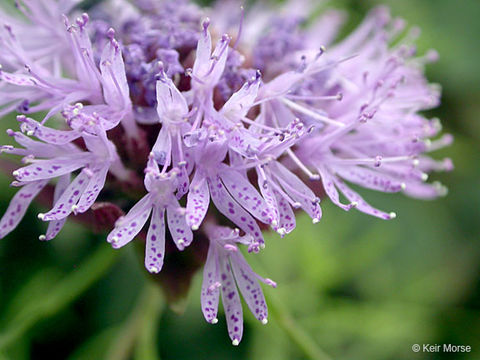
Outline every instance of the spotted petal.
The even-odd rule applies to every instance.
[[[406,186],[402,182],[395,179],[390,176],[380,173],[380,172],[358,166],[346,167],[335,166],[334,170],[338,175],[344,179],[361,186],[367,188],[374,190],[386,192],[399,192]]]
[[[211,244],[209,248],[203,274],[203,279],[201,293],[201,301],[202,311],[207,322],[214,323],[217,321],[217,315],[220,292],[220,271],[217,258],[218,254],[214,244]]]
[[[229,192],[240,205],[251,214],[259,220],[265,223],[270,223],[270,219],[268,215],[268,207],[265,201],[252,184],[239,173],[230,169],[225,169],[227,170],[220,173],[221,180]]]
[[[31,202],[44,187],[48,182],[48,180],[42,180],[33,182],[22,187],[11,200],[6,212],[0,221],[0,238],[4,237],[14,229],[19,223],[25,214],[26,211]]]
[[[38,139],[50,144],[62,145],[70,143],[74,140],[81,136],[81,132],[76,130],[67,131],[54,129],[44,126],[38,122],[30,118],[24,116],[20,116],[16,119],[21,122],[21,126],[23,131],[28,133],[30,132]]]
[[[79,154],[74,154],[56,158],[51,160],[38,160],[32,164],[19,169],[14,172],[14,175],[18,181],[33,181],[53,178],[70,173],[82,167],[90,160],[92,155],[88,153],[81,153]]]
[[[55,203],[53,208],[47,213],[43,215],[42,220],[46,221],[59,220],[65,218],[71,214],[74,210],[77,203],[88,184],[89,180],[89,177],[86,171],[82,171],[70,184],[67,188]]]
[[[221,287],[222,301],[225,313],[229,335],[233,343],[238,345],[242,338],[243,332],[243,314],[241,302],[229,262],[227,257],[221,256],[219,258],[219,264],[221,275]]]
[[[194,229],[198,229],[200,226],[207,212],[209,205],[210,199],[210,195],[206,178],[202,175],[201,171],[197,170],[195,174],[192,182],[187,196],[186,217],[187,224]]]
[[[165,209],[157,206],[154,206],[146,241],[145,254],[145,266],[148,271],[152,273],[158,273],[162,269],[164,260],[165,250]]]
[[[249,213],[240,206],[232,197],[225,188],[219,177],[215,177],[209,184],[210,192],[213,201],[218,210],[246,233],[252,235],[255,244],[261,245],[264,244],[264,241],[261,230],[256,222]]]
[[[294,230],[296,226],[296,222],[295,215],[290,205],[286,199],[277,191],[273,190],[278,204],[279,218],[280,216],[279,225],[279,229],[284,229],[286,234],[287,234]]]
[[[277,162],[271,164],[272,168],[271,174],[272,172],[285,191],[292,199],[300,204],[302,208],[314,221],[318,221],[322,215],[321,209],[319,204],[319,200],[308,186],[299,179],[297,175],[294,174],[284,166]]]
[[[268,312],[266,302],[261,288],[257,281],[255,274],[244,258],[243,255],[237,252],[234,252],[230,254],[231,264],[237,285],[244,299],[253,315],[260,321],[265,322],[268,316]]]
[[[45,235],[45,240],[50,240],[54,238],[60,231],[63,227],[66,221],[66,218],[63,219],[51,221],[48,226],[47,231]],[[55,187],[54,196],[54,204],[58,200],[68,187],[70,183],[70,174],[68,174],[60,177]]]
[[[341,180],[337,178],[334,178],[335,184],[338,189],[343,193],[348,200],[355,204],[358,210],[365,213],[382,219],[389,220],[395,217],[392,212],[389,214],[375,208],[370,205],[357,193],[350,188]]]
[[[78,207],[77,211],[80,213],[87,211],[93,204],[97,198],[100,192],[103,188],[105,183],[107,174],[109,169],[109,163],[105,164],[99,164],[95,166],[90,170],[93,174],[90,179],[87,186],[84,191],[77,205]]]
[[[318,170],[320,175],[321,175],[323,187],[327,195],[334,204],[347,211],[351,209],[352,205],[346,205],[341,203],[339,199],[339,195],[337,189],[336,189],[334,180],[332,176],[328,170],[323,167],[319,167]]]
[[[131,241],[142,229],[149,217],[153,206],[150,194],[147,194],[130,210],[124,218],[119,219],[115,227],[107,237],[107,242],[111,243],[113,248],[119,248],[125,245]]]
[[[167,214],[168,226],[173,239],[176,245],[179,250],[183,250],[190,245],[193,239],[193,235],[191,229],[187,224],[185,217],[184,209],[180,207],[178,202],[175,197],[172,197],[171,202],[167,208]]]

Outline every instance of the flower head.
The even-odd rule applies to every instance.
[[[386,193],[402,192],[411,197],[427,199],[446,194],[446,189],[438,183],[428,184],[428,172],[453,169],[450,159],[435,161],[428,153],[451,143],[451,135],[439,136],[441,127],[438,119],[427,119],[423,112],[439,104],[440,90],[424,78],[424,66],[438,57],[434,50],[418,57],[414,44],[416,31],[404,32],[405,22],[391,17],[386,7],[375,8],[351,34],[338,42],[335,38],[345,15],[337,10],[327,11],[318,20],[304,21],[315,9],[315,2],[292,0],[275,9],[260,3],[246,10],[236,1],[219,2],[208,11],[186,0],[172,1],[137,0],[135,5],[124,1],[104,1],[93,7],[89,15],[81,11],[77,0],[24,1],[17,6],[27,19],[14,18],[0,10],[0,116],[17,111],[20,131],[7,131],[19,146],[3,145],[2,152],[20,156],[24,165],[12,173],[19,188],[0,223],[0,238],[16,228],[34,197],[53,182],[52,209],[38,217],[50,224],[42,240],[50,240],[60,231],[68,216],[87,212],[101,198],[120,205],[135,203],[125,216],[119,218],[106,239],[116,250],[139,236],[145,240],[145,266],[150,273],[158,273],[165,263],[167,230],[178,250],[183,251],[194,241],[194,234],[207,235],[209,246],[201,295],[202,307],[206,320],[215,324],[221,292],[230,338],[235,346],[240,342],[244,328],[239,289],[252,313],[262,324],[267,322],[267,306],[257,279],[273,286],[273,281],[256,276],[239,250],[238,244],[245,245],[249,253],[258,252],[266,246],[262,231],[269,227],[283,237],[296,229],[296,213],[302,210],[317,224],[322,219],[321,196],[347,211],[354,208],[387,221],[397,214],[376,209],[351,188],[349,183]],[[148,229],[141,231],[150,218]]]
[[[243,332],[243,314],[241,302],[238,290],[240,291],[247,305],[254,316],[263,324],[267,324],[268,312],[264,295],[258,282],[259,280],[271,286],[276,287],[276,283],[269,279],[265,279],[253,272],[238,248],[236,244],[248,244],[252,241],[239,235],[239,230],[208,224],[206,230],[210,243],[207,259],[205,264],[201,295],[202,310],[206,320],[213,324],[217,323],[217,314],[219,299],[221,293],[229,335],[234,345],[238,345],[241,340]]]

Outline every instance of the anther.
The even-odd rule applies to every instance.
[[[155,274],[159,272],[160,271],[157,267],[153,266],[152,266],[148,269],[150,273],[154,273]]]
[[[397,216],[395,212],[390,212],[389,215],[390,220],[391,219],[395,219]]]
[[[84,167],[83,172],[86,174],[88,178],[92,178],[94,175],[94,173],[89,168],[85,168]]]
[[[207,30],[210,24],[210,20],[207,16],[202,22],[202,26],[205,33],[206,33]]]
[[[41,235],[37,238],[41,241],[45,241],[46,240],[46,236],[45,235]]]
[[[435,181],[432,185],[433,185],[439,196],[444,196],[448,194],[448,188],[440,183],[439,181]]]
[[[27,164],[32,163],[35,158],[34,155],[31,154],[26,156],[21,160],[23,162],[21,163]]]
[[[265,282],[266,284],[274,288],[278,287],[277,286],[277,283],[271,279],[267,278],[266,277]]]
[[[225,250],[232,252],[237,252],[238,250],[236,246],[234,245],[229,244],[225,244],[224,247]]]
[[[115,34],[115,30],[113,28],[109,28],[109,30],[107,32],[107,37],[112,41],[114,38]]]

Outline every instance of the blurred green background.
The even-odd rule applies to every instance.
[[[440,61],[427,67],[428,78],[443,85],[443,104],[429,115],[441,117],[446,132],[455,134],[455,144],[435,155],[439,158],[451,156],[457,169],[451,173],[434,175],[432,180],[441,180],[451,190],[447,197],[429,202],[409,199],[401,195],[377,194],[368,190],[361,191],[369,201],[381,208],[397,212],[397,220],[384,222],[353,211],[348,214],[324,201],[324,219],[315,226],[307,218],[300,216],[296,231],[283,239],[267,234],[268,249],[248,258],[255,270],[279,282],[278,289],[265,289],[271,312],[268,326],[261,326],[246,310],[244,339],[238,348],[231,346],[222,313],[216,326],[206,324],[201,313],[199,301],[201,274],[195,276],[184,313],[179,315],[166,306],[162,295],[149,280],[131,245],[117,252],[107,247],[103,234],[95,235],[72,222],[53,242],[38,242],[37,235],[46,231],[35,217],[41,208],[32,206],[19,228],[0,242],[0,360],[47,359],[176,359],[337,359],[341,360],[432,359],[480,359],[480,145],[480,71],[477,66],[480,55],[480,2],[473,0],[392,0],[382,2],[391,6],[393,13],[422,28],[422,35],[418,43],[420,52],[434,47],[440,54]],[[331,1],[328,5],[346,9],[351,16],[346,28],[354,27],[368,10],[381,2],[369,1]],[[413,353],[412,344],[468,344],[474,349],[469,354]],[[0,209],[2,214],[15,190],[7,187],[11,178],[1,175]],[[2,132],[12,124],[2,120],[0,127]]]

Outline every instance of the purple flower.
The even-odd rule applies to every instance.
[[[107,188],[108,200],[119,205],[137,201],[124,217],[119,218],[106,240],[118,249],[135,238],[150,218],[146,237],[145,266],[149,272],[158,273],[164,264],[166,229],[181,252],[193,241],[193,230],[207,236],[210,242],[202,291],[202,309],[208,322],[215,323],[221,291],[230,336],[235,346],[241,340],[243,329],[239,289],[253,314],[266,324],[267,307],[257,279],[274,286],[271,280],[259,278],[248,265],[235,244],[246,244],[249,254],[265,247],[262,229],[270,227],[282,237],[296,229],[296,211],[303,210],[316,224],[322,218],[321,195],[346,211],[353,208],[382,219],[393,219],[396,213],[381,211],[368,204],[349,184],[388,193],[402,192],[411,197],[429,199],[444,195],[447,189],[438,183],[426,183],[429,172],[453,169],[450,159],[436,161],[428,153],[452,143],[451,135],[439,136],[441,127],[438,119],[427,119],[422,112],[438,105],[441,91],[424,78],[424,66],[438,57],[434,50],[418,57],[414,44],[416,31],[404,32],[405,21],[391,18],[387,9],[380,7],[371,11],[357,29],[340,41],[335,40],[345,15],[335,9],[305,23],[314,9],[315,2],[292,0],[275,9],[259,2],[250,9],[243,9],[238,1],[220,1],[207,11],[185,0],[173,2],[146,0],[101,2],[71,23],[68,18],[78,0],[25,1],[20,9],[28,19],[22,21],[0,11],[0,62],[0,116],[16,111],[24,115],[18,117],[21,132],[7,131],[21,147],[3,146],[1,151],[22,157],[23,166],[14,172],[14,186],[20,187],[0,222],[0,237],[4,237],[18,225],[32,199],[52,181],[56,181],[52,209],[38,218],[50,222],[46,234],[39,237],[48,241],[58,233],[69,215],[86,212]],[[220,227],[215,223],[229,223],[239,229]]]
[[[23,50],[12,32],[8,32],[7,39],[15,45],[14,49],[8,47],[4,50],[6,55],[15,51],[25,53],[21,60],[24,62],[19,69],[13,68],[11,73],[0,69],[0,78],[6,85],[4,89],[0,88],[0,93],[5,93],[5,100],[0,106],[4,106],[2,113],[8,113],[21,105],[25,113],[34,113],[40,111],[49,110],[42,123],[71,104],[83,101],[90,103],[85,108],[85,112],[95,113],[109,121],[104,124],[106,129],[110,129],[114,127],[121,121],[126,130],[132,135],[136,133],[136,125],[133,119],[132,108],[122,55],[119,45],[114,38],[114,32],[112,28],[107,32],[108,40],[101,53],[99,67],[94,62],[95,57],[91,41],[88,36],[86,28],[89,21],[89,16],[85,13],[72,25],[65,18],[65,34],[69,34],[67,40],[71,49],[69,66],[74,65],[74,69],[62,69],[60,64],[52,69],[47,68],[37,59],[30,57],[28,53]],[[62,75],[63,70],[72,71],[73,78],[67,78]]]
[[[192,242],[193,234],[185,219],[184,212],[174,194],[176,187],[178,169],[173,169],[168,173],[160,172],[153,152],[149,158],[148,165],[145,171],[145,186],[148,192],[126,215],[118,220],[114,228],[107,237],[107,241],[115,248],[119,248],[130,242],[142,229],[151,214],[151,218],[146,240],[145,268],[152,273],[157,273],[162,269],[165,252],[165,214],[166,212],[169,231],[178,249],[183,250]]]
[[[217,314],[220,292],[221,294],[229,334],[233,345],[238,345],[241,340],[243,332],[243,314],[241,302],[238,290],[239,289],[247,305],[254,316],[263,324],[267,324],[268,311],[264,295],[258,281],[259,280],[272,287],[276,287],[276,283],[269,279],[265,279],[256,274],[248,264],[236,244],[250,244],[251,240],[238,235],[240,230],[208,224],[206,230],[210,243],[204,270],[201,294],[201,306],[206,321],[214,324],[218,323]]]
[[[18,119],[25,131],[35,135],[40,141],[35,141],[22,133],[11,130],[6,131],[22,148],[15,148],[11,146],[4,146],[1,151],[13,154],[24,156],[23,160],[27,165],[12,172],[15,179],[13,185],[22,187],[12,201],[7,212],[1,220],[2,238],[19,223],[32,199],[53,179],[58,178],[54,196],[54,207],[48,212],[37,216],[42,220],[51,222],[46,236],[41,235],[41,239],[51,239],[58,233],[67,216],[73,213],[82,213],[86,211],[92,206],[105,184],[107,173],[110,171],[120,179],[127,179],[129,174],[120,161],[114,145],[107,139],[105,131],[99,126],[95,126],[96,134],[83,133],[76,129],[69,131],[56,130],[45,127],[35,121],[20,115]],[[70,142],[81,135],[88,151],[84,151]],[[71,183],[70,174],[81,168],[80,172]]]

